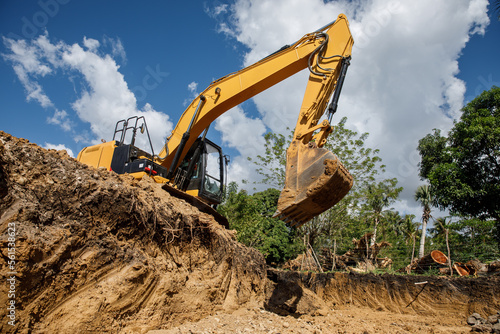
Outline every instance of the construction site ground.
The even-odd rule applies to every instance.
[[[319,273],[288,271],[268,268],[260,252],[236,242],[236,233],[221,226],[209,215],[170,195],[148,178],[138,181],[128,176],[82,165],[62,151],[46,150],[24,140],[0,132],[0,333],[319,333],[467,333],[471,331],[466,318],[475,311],[485,317],[500,312],[500,280],[499,276],[459,278],[411,275],[367,274],[348,272]]]

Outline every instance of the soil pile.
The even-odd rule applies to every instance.
[[[139,182],[127,175],[120,176],[102,169],[89,168],[70,157],[64,151],[46,150],[0,131],[0,248],[1,252],[0,317],[0,332],[87,333],[119,332],[124,333],[144,332],[168,323],[172,326],[188,321],[195,321],[219,311],[231,312],[245,304],[258,303],[264,298],[265,263],[261,254],[236,242],[234,233],[223,228],[210,216],[171,196],[147,178]],[[10,311],[5,307],[13,302],[15,306],[14,326],[8,324]],[[15,249],[9,246],[9,228],[15,228]],[[14,295],[9,294],[10,284],[7,279],[15,275]],[[15,263],[9,268],[12,253]]]
[[[211,216],[172,196],[148,179],[137,181],[131,177],[88,167],[75,161],[64,152],[44,149],[0,131],[0,270],[0,333],[332,333],[463,333],[471,331],[466,319],[475,312],[485,317],[500,311],[500,277],[455,278],[337,273],[314,274],[268,269],[260,253],[237,242],[234,233],[223,228]]]

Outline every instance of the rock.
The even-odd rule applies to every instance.
[[[499,316],[497,315],[492,315],[488,317],[487,321],[492,324],[494,324],[498,323]]]
[[[474,313],[468,318],[467,322],[469,325],[480,324],[486,324],[486,319],[482,318],[482,316],[481,315],[477,313]],[[471,323],[468,322],[471,321]]]
[[[497,323],[492,326],[492,332],[498,334],[500,334],[500,323],[497,322]]]
[[[478,332],[489,333],[493,330],[492,329],[493,326],[489,324],[479,324],[472,326],[471,331],[474,332]]]

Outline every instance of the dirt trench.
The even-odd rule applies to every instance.
[[[237,242],[235,232],[224,229],[209,215],[170,195],[149,180],[137,181],[131,177],[88,167],[77,162],[62,151],[46,150],[0,131],[0,333],[260,333],[330,333],[367,332],[405,333],[410,332],[437,332],[441,329],[462,332],[468,329],[465,320],[470,313],[477,312],[485,316],[500,309],[500,282],[498,278],[451,279],[431,277],[350,274],[346,273],[320,274],[281,271],[267,268],[260,253]]]

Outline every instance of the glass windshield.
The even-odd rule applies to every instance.
[[[206,147],[207,149],[206,172],[205,182],[204,187],[205,190],[215,195],[219,196],[221,192],[220,162],[220,155],[219,150],[207,143]]]

